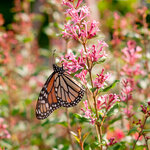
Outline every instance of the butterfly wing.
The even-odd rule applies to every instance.
[[[54,87],[55,85],[56,97],[59,102],[60,102],[61,106],[66,107],[71,107],[77,105],[81,100],[84,94],[84,90],[81,84],[72,78],[68,73],[65,72],[61,75],[56,77],[55,80]]]
[[[39,96],[36,107],[36,115],[37,119],[44,119],[48,117],[54,110],[60,107],[60,104],[56,98],[55,92],[54,81],[55,83],[56,73],[53,72],[51,76],[48,78],[41,91],[39,95]]]

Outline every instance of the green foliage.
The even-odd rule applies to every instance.
[[[85,117],[81,116],[83,115],[76,114],[72,114],[81,122],[79,123],[90,122],[90,120]]]
[[[112,84],[105,88],[100,90],[99,92],[107,92],[111,89],[115,87],[118,82],[121,82],[119,80],[115,80]]]
[[[119,105],[118,103],[117,103],[113,105],[107,113],[108,118],[109,117],[113,115],[115,110],[117,109],[118,111]]]
[[[126,149],[125,142],[121,142],[117,143],[112,146],[107,149],[109,150],[125,150]]]

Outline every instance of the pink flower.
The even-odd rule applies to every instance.
[[[83,82],[82,83],[86,85],[87,84],[86,77],[85,79],[87,72],[87,70],[82,70],[80,73],[75,75],[76,77],[81,78],[79,79]]]
[[[103,52],[103,48],[105,47],[109,47],[108,46],[104,41],[98,41],[98,44],[97,45],[93,44],[92,47],[87,48],[87,52],[88,51],[86,55],[86,57],[89,57],[93,64],[94,61],[95,62],[99,61],[99,59],[107,56],[105,52],[104,50]]]
[[[76,7],[77,9],[79,7],[83,0],[78,0]]]
[[[97,107],[99,110],[102,109],[106,109],[107,112],[115,103],[119,101],[119,99],[118,95],[114,94],[110,93],[112,94],[106,94],[99,97],[98,98],[97,103]]]
[[[61,62],[62,62],[65,69],[67,69],[68,73],[72,73],[78,71],[79,69],[83,69],[84,65],[85,67],[86,61],[82,56],[77,58],[72,52],[69,52],[69,53],[64,56],[66,57],[62,56],[61,58]]]
[[[83,103],[84,103],[85,111],[84,109],[80,109],[84,112],[85,115],[84,115],[86,118],[90,118],[90,122],[93,126],[95,123],[95,118],[93,118],[91,114],[91,111],[88,107],[88,103],[86,99]]]
[[[125,136],[124,132],[120,129],[118,128],[113,131],[110,131],[110,129],[107,133],[107,139],[111,139],[112,137],[118,141],[121,141]]]
[[[134,86],[133,82],[131,80],[127,79],[125,81],[125,78],[122,82],[123,88],[122,87],[121,92],[120,99],[123,101],[128,101],[132,99],[132,93]]]
[[[66,13],[70,15],[71,19],[71,22],[72,20],[73,24],[80,23],[85,17],[89,16],[89,8],[86,6],[84,6],[78,9],[73,8],[69,9],[66,10]]]
[[[124,108],[124,112],[126,115],[126,117],[127,115],[129,119],[131,117],[135,114],[131,111],[133,110],[133,106],[131,105],[129,105],[129,108]]]
[[[114,17],[117,21],[118,19],[119,21],[120,17],[117,12],[114,12]]]
[[[142,57],[142,55],[138,53],[141,52],[142,48],[141,50],[141,47],[137,46],[136,48],[136,44],[135,41],[128,41],[127,44],[128,47],[125,47],[122,51],[124,55],[123,58],[126,62],[132,65],[135,64],[135,63],[138,59]]]
[[[111,146],[117,143],[117,140],[116,142],[114,137],[112,137],[109,139],[109,143],[106,145]]]
[[[116,129],[115,131],[115,135],[116,139],[120,141],[120,140],[124,138],[125,136],[124,132],[120,129]]]
[[[67,1],[63,0],[63,3],[62,4],[67,6],[71,8],[74,8],[72,4],[69,2],[65,2]]]
[[[132,40],[129,40],[127,43],[128,48],[130,49],[134,49],[136,46],[136,42]]]
[[[7,139],[11,137],[10,133],[7,131],[7,126],[8,125],[4,124],[4,119],[2,118],[0,118],[0,139]]]
[[[85,113],[85,117],[90,118],[91,114],[91,111],[88,107],[88,101],[86,100],[83,102],[86,110],[80,109]]]
[[[98,23],[99,24],[97,21],[93,20],[90,25],[90,27],[88,31],[87,30],[88,36],[87,38],[89,39],[95,36],[97,35],[95,34],[99,31],[100,31],[98,27]]]
[[[84,6],[78,8],[79,5],[81,4],[82,0],[78,0],[77,5],[75,8],[68,2],[63,2],[63,4],[69,6],[70,8],[66,10],[66,14],[68,14],[71,18],[64,27],[64,31],[62,33],[64,38],[72,38],[81,42],[86,41],[84,40],[89,39],[93,37],[94,37],[99,30],[98,26],[98,22],[94,20],[92,21],[85,21],[84,19],[88,17],[90,13],[89,8],[90,7]]]
[[[145,106],[141,105],[142,111],[145,115],[148,111],[147,106]]]
[[[103,68],[101,74],[97,74],[97,76],[95,80],[93,81],[94,85],[94,87],[98,88],[98,89],[103,87],[106,80],[107,81],[110,77],[112,75],[108,74],[110,73],[104,74],[104,70]]]
[[[139,135],[140,134],[136,132],[133,136],[136,141],[137,139]],[[141,141],[143,137],[144,136],[140,136],[139,140]]]

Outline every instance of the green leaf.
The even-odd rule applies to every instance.
[[[44,126],[50,123],[51,122],[47,119],[46,121],[41,124],[41,126]]]
[[[68,16],[65,18],[67,21],[71,20],[71,18],[72,17]]]
[[[78,143],[80,143],[80,139],[78,138],[77,134],[72,131],[71,130],[71,134],[74,136]]]
[[[99,92],[106,92],[115,87],[118,82],[120,82],[120,80],[115,80],[112,84],[104,89],[103,89]]]
[[[98,61],[93,63],[93,65],[97,64],[101,64],[101,63],[105,62],[106,58],[102,58],[102,59]]]
[[[19,108],[14,108],[12,111],[12,115],[15,116],[15,115],[19,114]]]
[[[113,119],[109,121],[109,125],[114,123],[122,118],[121,114],[119,117],[118,115],[118,117]]]
[[[32,41],[34,39],[31,37],[25,37],[23,40],[24,43],[27,43]]]
[[[63,121],[61,122],[59,122],[57,123],[63,126],[66,127],[68,126],[67,122]]]
[[[73,114],[74,116],[82,122],[89,122],[89,119],[82,116],[78,114]]]
[[[126,149],[125,142],[119,142],[121,143],[117,143],[112,146],[108,147],[108,150],[125,150]]]
[[[94,91],[98,88],[95,87],[90,89],[92,92],[96,92]]]
[[[136,145],[135,150],[142,150],[147,147],[143,145]]]
[[[134,133],[138,131],[136,127],[133,127],[133,128],[129,130],[128,135],[131,135],[129,134]]]
[[[150,132],[150,129],[143,129],[143,132]]]
[[[32,103],[32,100],[30,99],[25,99],[24,103],[25,101],[25,105],[28,105]]]
[[[114,112],[114,110],[119,108],[119,104],[117,103],[114,105],[113,105],[107,113],[107,116],[111,116]]]

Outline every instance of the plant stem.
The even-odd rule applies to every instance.
[[[148,144],[148,140],[146,139],[145,134],[142,134],[144,138],[147,150],[149,150]]]
[[[148,117],[146,114],[142,127],[141,128],[141,132],[140,130],[138,137],[133,146],[133,150],[135,149],[136,143],[137,143],[139,139],[142,134],[146,121]]]
[[[80,143],[81,150],[84,150],[83,143],[81,140]]]
[[[98,136],[99,143],[102,143],[102,132],[101,125],[97,123],[99,119],[98,111],[97,108],[96,97],[93,91],[92,93],[94,102],[94,106],[96,113],[96,118],[97,118],[96,122],[97,120],[96,124],[97,128],[96,126],[96,131],[98,128],[98,132],[96,133],[98,133],[97,137]],[[88,70],[89,74],[92,88],[94,88],[92,76],[91,70],[92,70],[90,66],[90,63],[88,57],[87,60]],[[85,43],[87,42],[84,42],[82,43],[85,51],[87,54],[86,45]],[[101,146],[101,150],[103,150],[103,146],[101,144],[100,148]]]
[[[71,144],[72,150],[75,150],[74,144],[72,139],[70,131],[71,131],[70,122],[68,109],[66,108],[67,124],[69,124],[67,126],[67,130],[69,138]]]

